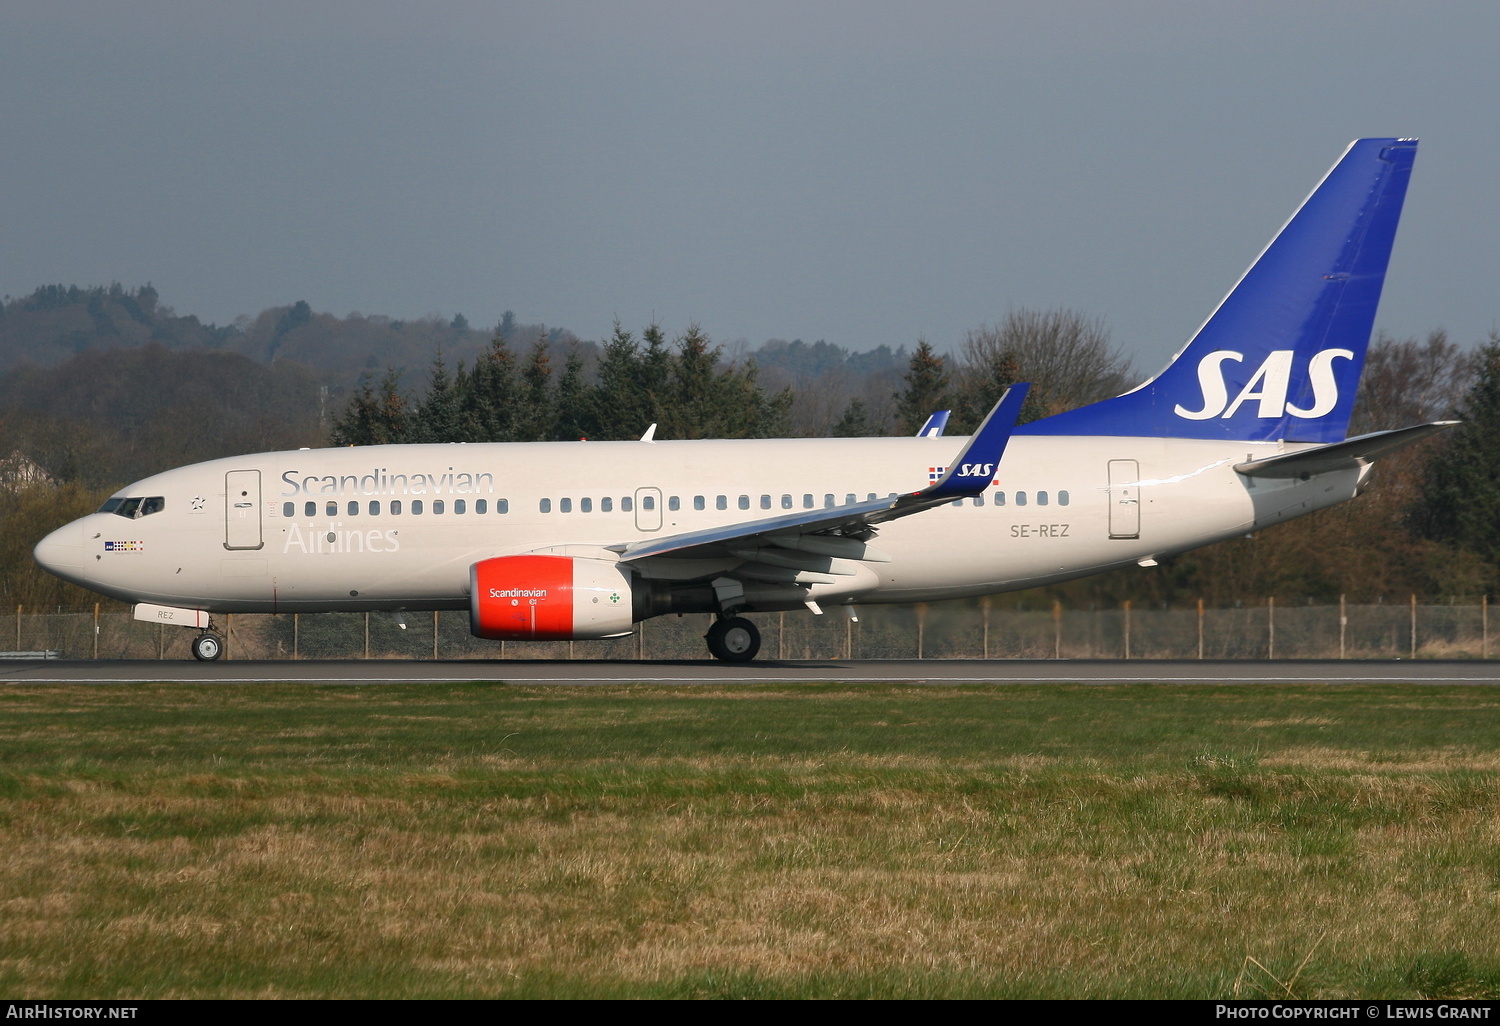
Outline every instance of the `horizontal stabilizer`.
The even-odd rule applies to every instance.
[[[1362,435],[1344,441],[1237,464],[1234,469],[1243,476],[1267,478],[1295,478],[1339,470],[1352,469],[1369,463],[1380,457],[1462,423],[1458,421],[1442,421]]]

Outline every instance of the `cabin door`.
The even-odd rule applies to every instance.
[[[1140,536],[1140,489],[1138,460],[1120,459],[1108,461],[1109,535],[1111,539],[1134,539]]]
[[[232,550],[257,550],[263,546],[261,522],[261,494],[260,471],[256,470],[229,471],[226,476],[225,511],[226,527],[225,548]]]
[[[662,495],[660,489],[652,487],[643,487],[635,490],[635,516],[637,529],[644,532],[652,532],[660,530],[663,522],[662,503]]]

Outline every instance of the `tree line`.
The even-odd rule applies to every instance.
[[[377,383],[365,377],[332,427],[334,445],[363,445],[411,442],[503,442],[571,440],[575,439],[618,440],[638,437],[653,423],[664,438],[742,438],[783,436],[790,433],[788,414],[794,397],[789,387],[771,395],[758,384],[755,363],[725,363],[720,348],[695,324],[669,344],[660,326],[648,326],[639,338],[616,322],[612,336],[602,345],[593,379],[585,378],[583,360],[576,346],[569,349],[560,372],[554,371],[550,340],[539,337],[520,358],[500,332],[470,368],[461,363],[451,374],[439,353],[433,364],[426,390],[418,397],[407,397],[393,367]]]
[[[30,338],[39,325],[111,324],[119,331],[111,348],[96,331],[76,354],[22,361],[0,373],[0,459],[20,452],[49,472],[55,485],[17,485],[0,492],[0,602],[34,607],[91,605],[94,597],[46,576],[31,563],[30,548],[43,533],[85,512],[126,482],[178,465],[246,452],[314,446],[414,441],[504,441],[637,438],[654,422],[659,438],[910,434],[935,410],[951,408],[950,434],[971,430],[1007,384],[1031,381],[1024,421],[1120,393],[1139,379],[1100,320],[1067,310],[1016,310],[971,331],[946,355],[928,342],[856,353],[822,342],[716,343],[696,324],[670,339],[657,324],[635,333],[619,325],[597,342],[507,316],[491,331],[479,333],[461,317],[404,323],[373,317],[332,318],[303,303],[273,309],[230,330],[199,325],[191,345],[184,342],[189,327],[150,289],[55,287],[0,304],[0,334]],[[1370,490],[1356,500],[1267,531],[1136,569],[997,599],[1001,602],[1091,604],[1261,601],[1267,594],[1288,601],[1479,594],[1500,586],[1500,336],[1469,348],[1436,331],[1420,338],[1375,337],[1369,347],[1351,434],[1458,416],[1465,426],[1378,462]],[[324,337],[336,339],[337,367],[365,369],[358,383],[306,362]],[[359,347],[375,337],[403,339],[400,349]],[[408,363],[420,340],[425,368]]]

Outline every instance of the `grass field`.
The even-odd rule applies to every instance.
[[[146,685],[0,688],[0,993],[18,997],[1500,997],[1500,691],[1482,688],[1337,686],[519,688],[500,685],[347,687]]]

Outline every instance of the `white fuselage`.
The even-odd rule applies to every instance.
[[[545,552],[610,559],[627,543],[920,489],[963,448],[964,438],[900,438],[406,445],[293,451],[227,458],[163,473],[128,486],[118,496],[163,500],[150,515],[93,514],[57,531],[38,545],[37,558],[59,575],[118,599],[223,612],[466,608],[470,565],[493,556]],[[1022,436],[1012,438],[989,493],[882,525],[870,542],[889,562],[861,562],[834,583],[813,583],[806,596],[821,603],[888,603],[979,595],[1065,580],[1190,549],[1301,515],[1354,496],[1361,474],[1351,469],[1302,480],[1245,479],[1234,464],[1306,446],[1155,438]],[[741,562],[727,553],[722,559],[644,559],[632,567],[647,580],[706,581]]]

